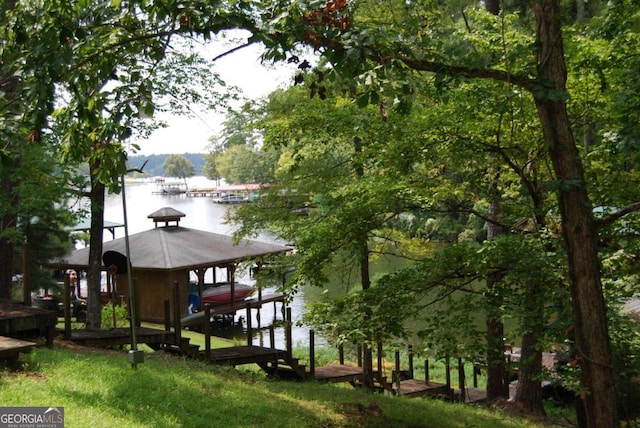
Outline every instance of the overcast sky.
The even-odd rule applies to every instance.
[[[240,50],[212,62],[212,71],[218,73],[227,84],[241,88],[245,96],[254,99],[263,97],[279,87],[285,87],[291,84],[297,67],[292,64],[282,64],[275,66],[262,66],[259,59],[261,52],[261,46],[255,45]],[[136,140],[141,150],[135,154],[141,155],[158,154],[204,153],[210,137],[219,132],[224,115],[206,112],[199,112],[199,118],[173,117],[161,117],[169,123],[169,127],[157,130],[146,140]],[[205,58],[210,60],[227,49],[222,47],[220,43],[204,46],[202,53]]]

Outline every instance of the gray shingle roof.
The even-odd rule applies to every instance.
[[[218,266],[268,255],[282,253],[291,249],[288,247],[251,240],[243,240],[238,245],[234,245],[230,236],[188,228],[173,226],[156,228],[129,236],[131,263],[134,269],[155,270],[175,270],[194,269],[204,267]],[[70,255],[49,265],[49,266],[67,268],[86,268],[88,265],[89,247],[75,251]],[[126,255],[125,238],[103,242],[103,253],[107,251],[117,251]]]

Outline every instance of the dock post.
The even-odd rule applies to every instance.
[[[411,344],[409,344],[408,347],[408,356],[409,370],[410,378],[412,379],[414,378],[414,374],[413,355],[413,349]]]
[[[274,349],[276,348],[275,343],[275,333],[274,326],[273,324],[269,326],[269,332],[270,346],[273,350]]]
[[[181,344],[181,339],[180,306],[179,286],[176,280],[173,287],[174,311],[174,324],[175,344],[180,347]]]
[[[380,382],[382,381],[383,371],[383,351],[382,342],[378,340],[377,345],[377,359],[378,381]]]
[[[132,282],[132,288],[133,300],[134,310],[133,312],[134,316],[132,321],[136,327],[141,327],[141,318],[140,314],[141,314],[140,302],[141,302],[139,290],[138,279],[133,277]]]
[[[64,295],[63,299],[64,309],[63,313],[64,315],[64,323],[65,327],[64,336],[65,340],[71,340],[71,314],[70,305],[71,305],[70,298],[70,292],[71,294],[70,285],[70,281],[69,274],[64,274]]]
[[[309,333],[309,374],[312,379],[315,379],[315,334],[314,330],[310,330]]]
[[[363,363],[362,358],[363,349],[362,345],[358,345],[357,348],[357,363],[358,367],[363,367]]]
[[[462,357],[458,357],[458,372],[459,384],[459,388],[461,392],[461,399],[463,403],[466,401],[466,396],[465,377],[464,366]]]
[[[286,310],[286,319],[285,323],[286,331],[285,330],[286,336],[286,350],[289,358],[293,357],[292,356],[292,349],[293,345],[292,340],[292,312],[289,306]]]
[[[344,346],[341,342],[338,348],[339,354],[339,361],[340,365],[344,365]]]
[[[451,375],[450,358],[448,354],[445,358],[445,368],[446,384],[448,389],[450,390],[451,388]]]
[[[480,370],[480,368],[475,362],[473,365],[473,387],[476,388],[478,387],[478,374]]]
[[[509,390],[511,371],[512,360],[511,357],[511,353],[509,353],[506,358],[505,370],[504,375],[504,390],[505,396],[509,397]]]
[[[397,392],[396,390],[396,395],[401,395],[401,386],[400,365],[400,351],[396,350],[395,353],[395,379],[392,380],[396,383],[396,384]]]
[[[211,328],[210,324],[211,314],[211,308],[209,303],[204,304],[204,329],[203,327],[205,338],[205,356],[208,364],[211,360]]]
[[[164,325],[165,331],[169,331],[171,327],[170,303],[170,301],[168,300],[164,300]]]
[[[429,367],[429,363],[428,359],[425,359],[424,363],[425,379],[425,384],[429,384],[430,380]]]
[[[251,308],[249,304],[246,304],[247,322],[247,344],[248,346],[252,346],[252,327],[251,312]]]

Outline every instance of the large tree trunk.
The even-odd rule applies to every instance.
[[[105,185],[96,180],[93,173],[98,168],[92,168],[92,186],[90,194],[91,215],[89,251],[89,270],[87,274],[87,322],[86,324],[88,328],[101,328],[101,300],[100,296],[102,257],[104,216]]]
[[[588,427],[604,428],[617,426],[616,404],[610,343],[607,328],[606,307],[602,290],[597,245],[597,231],[594,224],[591,207],[587,192],[582,163],[571,128],[565,102],[557,96],[566,92],[566,67],[564,57],[561,26],[562,18],[557,0],[544,0],[536,4],[536,20],[538,24],[538,40],[541,46],[538,70],[540,88],[533,93],[558,184],[558,196],[570,276],[577,358],[581,368],[582,394]]]
[[[363,387],[366,389],[373,389],[374,383],[373,362],[373,358],[371,345],[365,343],[363,346]],[[363,290],[369,289],[371,283],[369,273],[369,252],[366,240],[362,245],[362,253],[360,262],[361,278],[361,282]],[[368,323],[371,317],[369,312],[364,314],[364,323]]]
[[[14,256],[14,246],[6,237],[2,236],[0,239],[0,299],[11,299],[12,295],[13,258]],[[6,222],[15,224],[15,217],[8,214],[3,216],[0,220],[3,224]],[[5,230],[3,226],[0,230],[1,231]]]
[[[542,351],[540,347],[540,339],[544,334],[544,300],[543,287],[536,289],[531,287],[525,292],[524,311],[525,315],[522,322],[522,327],[525,332],[522,339],[521,352],[515,401],[521,404],[529,411],[541,414],[545,414],[542,397],[541,375],[542,371]]]
[[[360,252],[359,256],[361,283],[362,289],[366,290],[370,288],[371,282],[369,268],[369,259],[368,236],[364,234],[360,243]],[[373,365],[373,358],[371,344],[364,343],[362,348],[363,376],[363,387],[366,389],[372,389],[374,384]],[[360,137],[354,137],[354,152],[358,157],[362,152],[362,141]],[[364,170],[360,161],[355,161],[354,166],[356,176],[360,178],[364,176]],[[372,315],[367,311],[363,316],[363,322],[367,325]],[[374,338],[370,338],[372,342]]]
[[[12,296],[12,284],[13,268],[14,246],[5,234],[5,230],[16,227],[16,216],[14,215],[12,206],[3,207],[0,219],[0,299],[10,299]],[[15,184],[10,177],[10,171],[13,166],[11,159],[4,158],[4,154],[0,160],[0,172],[1,176],[0,188],[7,201],[13,199],[12,190]],[[19,81],[15,76],[9,75],[0,68],[0,89],[8,101],[4,104],[11,106],[11,99],[16,97],[15,93],[18,89]],[[16,0],[5,0],[0,3],[0,24],[4,22],[7,11],[15,8]],[[8,141],[2,141],[2,147],[9,148],[13,145]],[[1,111],[2,115],[15,113],[10,111]],[[12,156],[11,152],[7,156]]]
[[[499,398],[508,397],[508,390],[504,378],[505,369],[504,352],[504,328],[501,309],[504,303],[502,292],[497,288],[502,276],[496,272],[486,277],[487,289],[485,295],[487,306],[486,324],[487,354],[487,399],[491,401]],[[501,209],[501,196],[498,189],[498,179],[496,173],[489,190],[489,196],[491,200],[488,211],[488,216],[491,221],[487,223],[487,240],[494,239],[504,232],[499,224],[498,220]],[[494,157],[490,156],[492,164],[492,171],[497,171]]]

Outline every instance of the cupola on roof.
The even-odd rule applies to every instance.
[[[170,222],[175,222],[175,226],[179,226],[179,222],[181,218],[186,216],[186,214],[171,207],[164,207],[148,215],[147,217],[152,219],[155,223],[155,227],[158,227],[158,223],[165,222],[164,226],[168,227]]]

